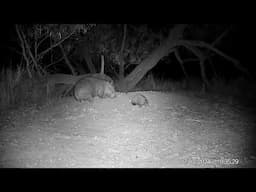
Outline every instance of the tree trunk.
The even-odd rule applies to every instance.
[[[176,47],[176,42],[182,37],[184,29],[186,28],[186,24],[180,24],[175,26],[172,30],[170,30],[168,38],[157,48],[145,59],[124,79],[120,81],[117,85],[117,89],[121,91],[126,91],[126,92],[130,90],[142,79],[144,75],[158,63],[160,59],[169,54],[172,48]]]

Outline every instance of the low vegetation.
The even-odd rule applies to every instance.
[[[7,69],[3,69],[1,72],[0,85],[0,109],[3,109],[11,107],[15,107],[33,103],[38,103],[44,99],[45,97],[45,90],[43,87],[43,85],[35,75],[33,78],[29,78],[29,77],[26,71],[21,68],[17,68],[16,70]]]
[[[232,103],[238,100],[246,101],[249,103],[255,100],[255,93],[256,87],[255,83],[244,78],[239,78],[231,80],[227,80],[220,78],[213,78],[210,82],[210,87],[205,91],[201,79],[192,78],[188,80],[169,80],[161,78],[156,78],[151,73],[142,79],[132,91],[162,91],[181,92],[185,94],[203,95],[220,96],[224,99],[225,97],[228,102]],[[28,74],[22,68],[18,68],[15,70],[7,69],[1,70],[0,87],[0,108],[5,109],[11,107],[15,107],[22,106],[28,104],[34,104],[43,103],[47,101],[46,96],[46,91],[45,82],[41,80],[34,75],[33,78],[29,78]],[[53,94],[50,99],[55,99],[57,94]],[[56,86],[56,93],[58,93],[58,86]]]

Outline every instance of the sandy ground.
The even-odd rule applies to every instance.
[[[149,106],[141,107],[131,105],[129,100],[136,92],[118,93],[117,97],[113,99],[108,98],[104,99],[96,98],[93,103],[85,102],[81,103],[77,102],[71,97],[52,101],[42,106],[33,106],[2,112],[0,120],[0,167],[37,168],[144,168],[205,168],[256,167],[256,155],[253,149],[255,145],[254,140],[255,122],[253,113],[244,108],[235,105],[231,105],[211,99],[189,95],[174,93],[150,92],[141,92],[149,99]]]

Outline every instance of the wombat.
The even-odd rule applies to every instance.
[[[74,96],[76,100],[80,102],[84,100],[92,101],[93,97],[97,96],[103,98],[109,97],[112,98],[116,97],[116,95],[114,87],[107,81],[95,78],[86,77],[81,79],[76,83],[76,84],[74,88]]]
[[[149,105],[149,103],[147,99],[144,95],[140,94],[137,94],[133,96],[131,100],[131,104],[134,105],[138,105],[140,107]]]
[[[88,74],[76,76],[73,77],[73,81],[76,80],[77,82],[72,83],[70,83],[68,88],[64,91],[63,90],[62,96],[65,96],[73,94],[74,91],[73,91],[76,84],[78,81],[82,79],[89,78],[91,78],[105,81],[109,82],[113,87],[114,85],[114,81],[108,76],[104,74],[98,73],[90,73]],[[72,75],[67,76],[67,75],[65,76],[69,77]]]
[[[90,74],[86,74],[85,77],[88,78],[86,77],[91,78],[89,77],[94,78],[96,78],[102,80],[104,80],[108,82],[112,85],[114,85],[114,81],[108,76],[106,74],[96,73],[88,73]]]

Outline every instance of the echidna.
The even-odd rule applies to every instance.
[[[144,95],[140,94],[137,94],[133,96],[131,100],[131,104],[134,105],[138,105],[140,107],[149,105],[149,103],[147,99]]]

